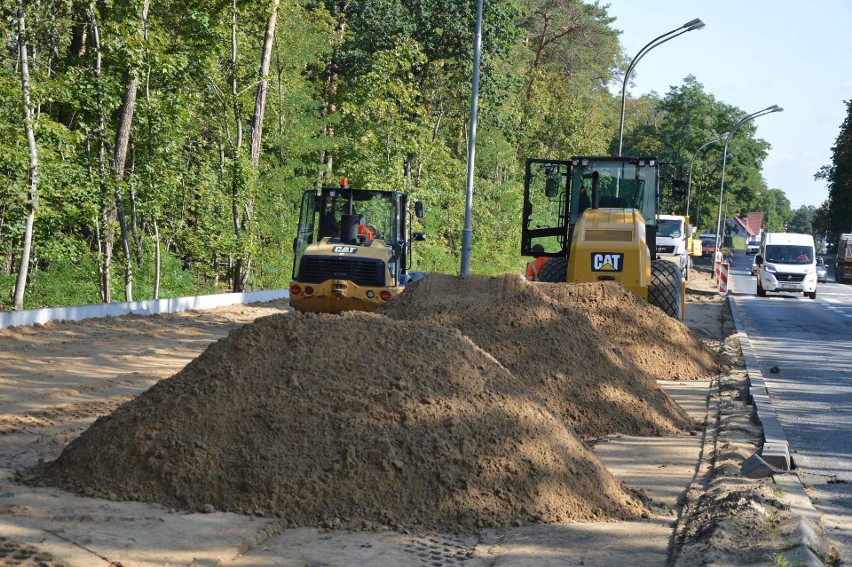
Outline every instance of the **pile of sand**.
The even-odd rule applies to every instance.
[[[555,284],[551,283],[534,284],[547,295],[557,301],[560,308],[579,311],[586,315],[594,328],[603,333],[642,371],[658,380],[691,380],[706,379],[722,371],[726,364],[719,355],[711,351],[681,322],[669,316],[614,282]]]
[[[584,438],[596,438],[615,433],[634,435],[665,435],[696,427],[692,420],[657,384],[656,379],[698,378],[718,370],[717,358],[700,344],[685,326],[614,283],[572,284],[533,284],[516,275],[456,277],[434,274],[409,286],[405,293],[383,307],[379,312],[396,319],[436,323],[456,328],[503,364]]]
[[[158,502],[175,508],[279,515],[295,526],[369,528],[383,525],[438,530],[466,530],[526,523],[638,517],[643,507],[524,384],[457,330],[412,321],[395,321],[377,314],[279,316],[262,318],[214,344],[181,371],[95,423],[66,447],[58,459],[37,469],[36,481],[100,497]],[[529,300],[537,309],[523,323],[532,333],[540,323],[558,324],[569,319],[538,296]],[[553,348],[584,361],[590,356],[555,336]],[[608,354],[596,369],[621,373],[625,366],[619,357]],[[534,362],[542,355],[520,334],[513,355],[531,354]],[[622,378],[603,378],[602,392],[628,391]],[[572,321],[593,341],[601,338],[579,314]],[[484,334],[502,330],[484,321]],[[577,411],[600,411],[579,402]],[[564,375],[559,382],[567,386],[573,381]],[[558,379],[542,376],[544,383]]]

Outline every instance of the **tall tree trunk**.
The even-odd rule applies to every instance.
[[[283,75],[284,69],[281,63],[280,54],[280,50],[276,50],[277,93],[278,110],[277,115],[278,124],[279,152],[278,158],[279,160],[279,166],[283,166],[285,163],[285,157],[283,139]]]
[[[141,267],[143,262],[142,235],[139,226],[137,194],[135,178],[135,145],[131,145],[131,161],[129,191],[131,210],[130,228],[131,234],[131,240],[135,248],[136,254],[136,263],[137,267]]]
[[[114,188],[115,207],[120,226],[125,264],[125,301],[133,301],[132,292],[133,270],[130,240],[126,217],[124,212],[123,197],[121,189],[124,181],[126,160],[138,86],[138,82],[134,69],[130,69],[118,123],[112,162],[115,181]],[[144,0],[140,20],[144,24],[147,20],[150,0]]]
[[[147,11],[143,10],[143,18],[142,22],[143,38],[145,49],[146,70],[145,83],[145,97],[147,113],[147,132],[146,141],[148,148],[148,153],[149,159],[153,154],[153,131],[151,113],[150,78],[151,72],[150,47],[149,43],[148,28]],[[155,213],[152,214],[152,218],[155,241],[155,281],[153,295],[153,299],[158,299],[161,275],[161,249],[159,232],[157,222],[156,204],[157,200],[155,196],[154,176],[149,169],[148,178],[148,184],[149,194],[154,202]],[[142,254],[141,245],[141,237],[138,246],[140,259]]]
[[[253,116],[250,143],[250,155],[252,186],[256,182],[262,145],[263,122],[268,91],[268,78],[271,61],[272,48],[274,41],[278,8],[281,0],[273,0],[271,13],[268,19],[262,50],[257,91]],[[255,203],[255,199],[253,193],[243,198],[241,219],[237,219],[237,209],[234,210],[235,221],[242,225],[236,230],[242,239],[252,239],[251,225]],[[251,258],[244,254],[248,247],[238,239],[241,251],[237,265],[239,278],[235,278],[235,291],[243,291],[251,268]]]
[[[232,15],[231,38],[231,88],[232,104],[235,122],[236,136],[235,146],[238,150],[241,149],[243,136],[242,121],[239,105],[238,81],[237,68],[238,61],[237,30],[237,15],[236,0],[232,0]]]
[[[236,140],[234,144],[233,171],[231,182],[232,212],[235,239],[239,248],[242,238],[241,225],[239,216],[241,176],[240,157],[242,142],[242,123],[238,100],[237,57],[237,21],[236,0],[232,0],[231,56],[231,93],[236,132]],[[243,272],[242,252],[238,248],[237,255],[237,260],[234,266],[232,292],[242,292]]]
[[[114,242],[114,232],[113,223],[115,219],[115,203],[109,194],[106,167],[106,119],[103,98],[102,75],[102,56],[99,29],[95,14],[94,3],[92,3],[89,14],[92,31],[93,47],[95,51],[95,67],[96,95],[98,114],[98,169],[100,193],[101,249],[101,296],[104,303],[111,303],[111,261]]]
[[[24,292],[26,287],[33,235],[33,229],[35,214],[38,204],[37,182],[38,178],[38,159],[33,127],[33,118],[29,92],[29,72],[26,39],[26,21],[23,0],[17,0],[18,32],[18,42],[21,66],[22,98],[24,109],[24,119],[26,135],[30,154],[28,173],[27,215],[25,224],[24,239],[21,255],[19,270],[15,288],[14,299],[15,309],[23,309]]]
[[[159,292],[161,277],[161,253],[160,236],[158,228],[156,214],[152,219],[155,247],[155,281],[154,286],[153,299],[159,299]]]
[[[251,163],[254,168],[258,167],[261,152],[263,121],[268,90],[268,79],[278,11],[280,0],[273,0],[271,13],[268,20],[263,44],[259,75],[259,81],[256,96],[251,137]]]
[[[100,228],[101,222],[100,217],[96,216],[94,219],[95,233],[99,258],[103,258],[105,253],[104,248],[104,242],[102,236],[102,232]],[[106,293],[109,290],[103,286],[104,276],[103,269],[104,271],[104,264],[102,261],[98,263],[98,277],[99,285],[98,285],[101,302],[108,303]]]
[[[326,63],[326,68],[328,72],[323,94],[322,119],[323,117],[322,137],[331,138],[334,134],[334,127],[330,118],[336,110],[335,100],[337,89],[337,82],[336,61],[346,33],[348,2],[345,2],[334,16],[337,16],[337,40],[332,54]],[[333,155],[329,149],[323,149],[320,154],[320,165],[325,167],[319,170],[319,183],[323,185],[323,180],[330,177],[333,171]]]

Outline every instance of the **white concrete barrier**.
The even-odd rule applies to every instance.
[[[0,312],[0,329],[21,325],[31,325],[53,321],[77,321],[90,318],[109,317],[131,314],[142,315],[154,315],[162,313],[171,313],[188,310],[204,310],[227,305],[269,301],[289,297],[289,291],[285,289],[270,290],[238,293],[228,293],[200,296],[169,298],[165,299],[62,307],[16,311]]]

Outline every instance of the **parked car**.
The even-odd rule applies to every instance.
[[[824,259],[819,256],[816,260],[816,267],[817,279],[818,283],[827,283],[827,268],[825,265]]]
[[[758,239],[752,239],[747,242],[747,247],[746,251],[748,255],[757,254],[759,250],[760,242]]]

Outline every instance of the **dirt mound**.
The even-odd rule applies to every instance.
[[[100,419],[67,446],[58,459],[35,470],[35,481],[95,496],[157,502],[174,508],[279,515],[295,526],[368,528],[382,525],[458,531],[525,523],[638,517],[643,507],[526,387],[495,360],[454,329],[365,314],[339,315],[273,315],[237,330],[211,346],[183,370]]]
[[[497,359],[537,394],[584,438],[596,438],[615,433],[634,435],[665,435],[696,427],[694,421],[656,384],[656,378],[688,377],[700,366],[689,360],[696,351],[707,354],[683,325],[613,283],[589,284],[533,284],[516,275],[457,277],[433,274],[409,286],[405,293],[383,306],[380,312],[396,319],[409,319],[446,325],[456,328]],[[634,356],[648,365],[648,369],[637,367],[632,361]]]
[[[719,356],[711,351],[681,323],[614,282],[595,283],[555,284],[550,283],[536,284],[542,291],[568,309],[580,311],[587,316],[593,327],[605,335],[644,372],[659,380],[694,380],[707,378],[723,371],[724,364]]]

